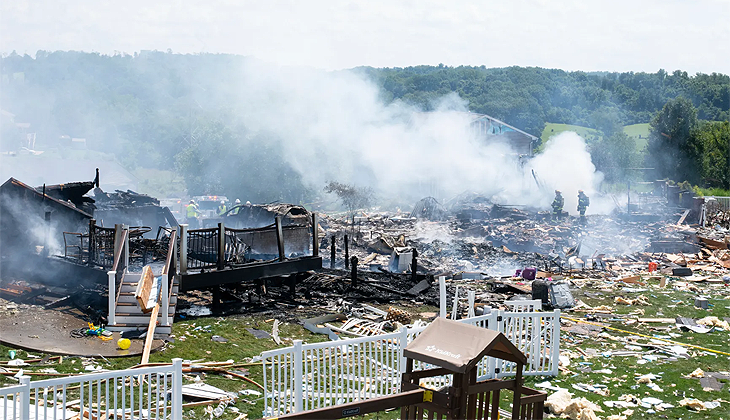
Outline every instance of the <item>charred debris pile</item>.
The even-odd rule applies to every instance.
[[[651,206],[631,214],[618,211],[611,215],[590,215],[585,223],[574,217],[552,220],[549,214],[494,204],[477,196],[448,209],[432,197],[419,201],[410,213],[377,211],[321,214],[318,226],[324,269],[298,274],[299,278],[293,282],[286,278],[263,279],[254,287],[228,287],[223,290],[222,311],[269,311],[290,313],[294,308],[314,316],[359,302],[386,305],[397,302],[399,306],[439,306],[438,277],[446,277],[449,308],[458,286],[461,291],[459,298],[464,300],[467,290],[476,292],[475,305],[498,307],[507,299],[542,298],[548,308],[552,303],[532,284],[563,284],[566,291],[582,281],[613,281],[642,274],[664,274],[688,277],[701,275],[720,280],[730,272],[730,232],[720,224],[697,223],[705,209],[687,209],[656,200]],[[208,304],[207,292],[197,292],[183,298],[182,308]],[[570,296],[558,307],[567,308],[575,303]]]

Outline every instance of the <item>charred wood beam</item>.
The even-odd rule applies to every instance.
[[[219,285],[254,281],[255,280],[270,277],[285,275],[318,269],[322,267],[322,261],[321,257],[304,257],[296,259],[289,259],[284,261],[280,261],[250,264],[246,266],[223,270],[197,274],[184,274],[181,276],[180,291],[200,290]]]

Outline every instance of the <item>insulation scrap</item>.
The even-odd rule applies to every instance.
[[[699,368],[698,368],[687,376],[690,378],[702,378],[705,376],[703,370]]]
[[[649,303],[648,299],[644,296],[638,296],[637,298],[633,299],[626,299],[620,296],[615,298],[615,303],[617,304],[628,305],[649,305]]]
[[[711,327],[717,327],[721,328],[726,331],[730,331],[730,325],[727,321],[721,320],[718,317],[712,316],[697,320],[697,324],[706,326]]]
[[[679,406],[686,406],[690,409],[696,411],[702,411],[706,409],[704,402],[694,398],[685,398],[679,401]]]
[[[584,398],[571,399],[571,395],[568,391],[563,389],[550,395],[545,402],[545,407],[549,409],[551,413],[575,420],[597,420],[598,418],[595,413],[604,411],[599,406]]]

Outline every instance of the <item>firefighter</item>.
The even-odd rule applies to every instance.
[[[583,190],[578,190],[578,205],[577,209],[580,215],[580,222],[585,224],[586,220],[585,214],[588,206],[590,205],[589,197],[585,194]]]
[[[227,208],[224,201],[222,201],[224,200],[220,201],[220,205],[218,206],[217,211],[218,216],[222,216],[226,213],[227,209]]]
[[[554,219],[559,220],[562,215],[564,204],[564,199],[560,190],[555,190],[555,197],[553,203],[552,201],[553,217]]]
[[[186,207],[186,218],[190,229],[197,229],[199,226],[198,218],[200,214],[198,207],[194,200],[190,200],[189,204]]]
[[[241,202],[240,199],[236,199],[233,207],[229,214],[232,215],[236,215],[238,214],[240,210],[240,206]]]

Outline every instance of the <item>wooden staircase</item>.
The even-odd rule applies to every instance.
[[[105,328],[111,331],[130,331],[139,330],[143,331],[147,330],[150,320],[150,314],[143,313],[135,298],[135,292],[138,283],[141,277],[141,273],[125,273],[122,279],[121,290],[117,298],[115,314],[115,324]],[[154,331],[155,337],[164,338],[171,333],[171,328],[175,315],[179,285],[177,276],[172,285],[167,313],[161,308],[159,312],[157,325]],[[163,316],[167,316],[169,321],[167,326],[163,325]]]

